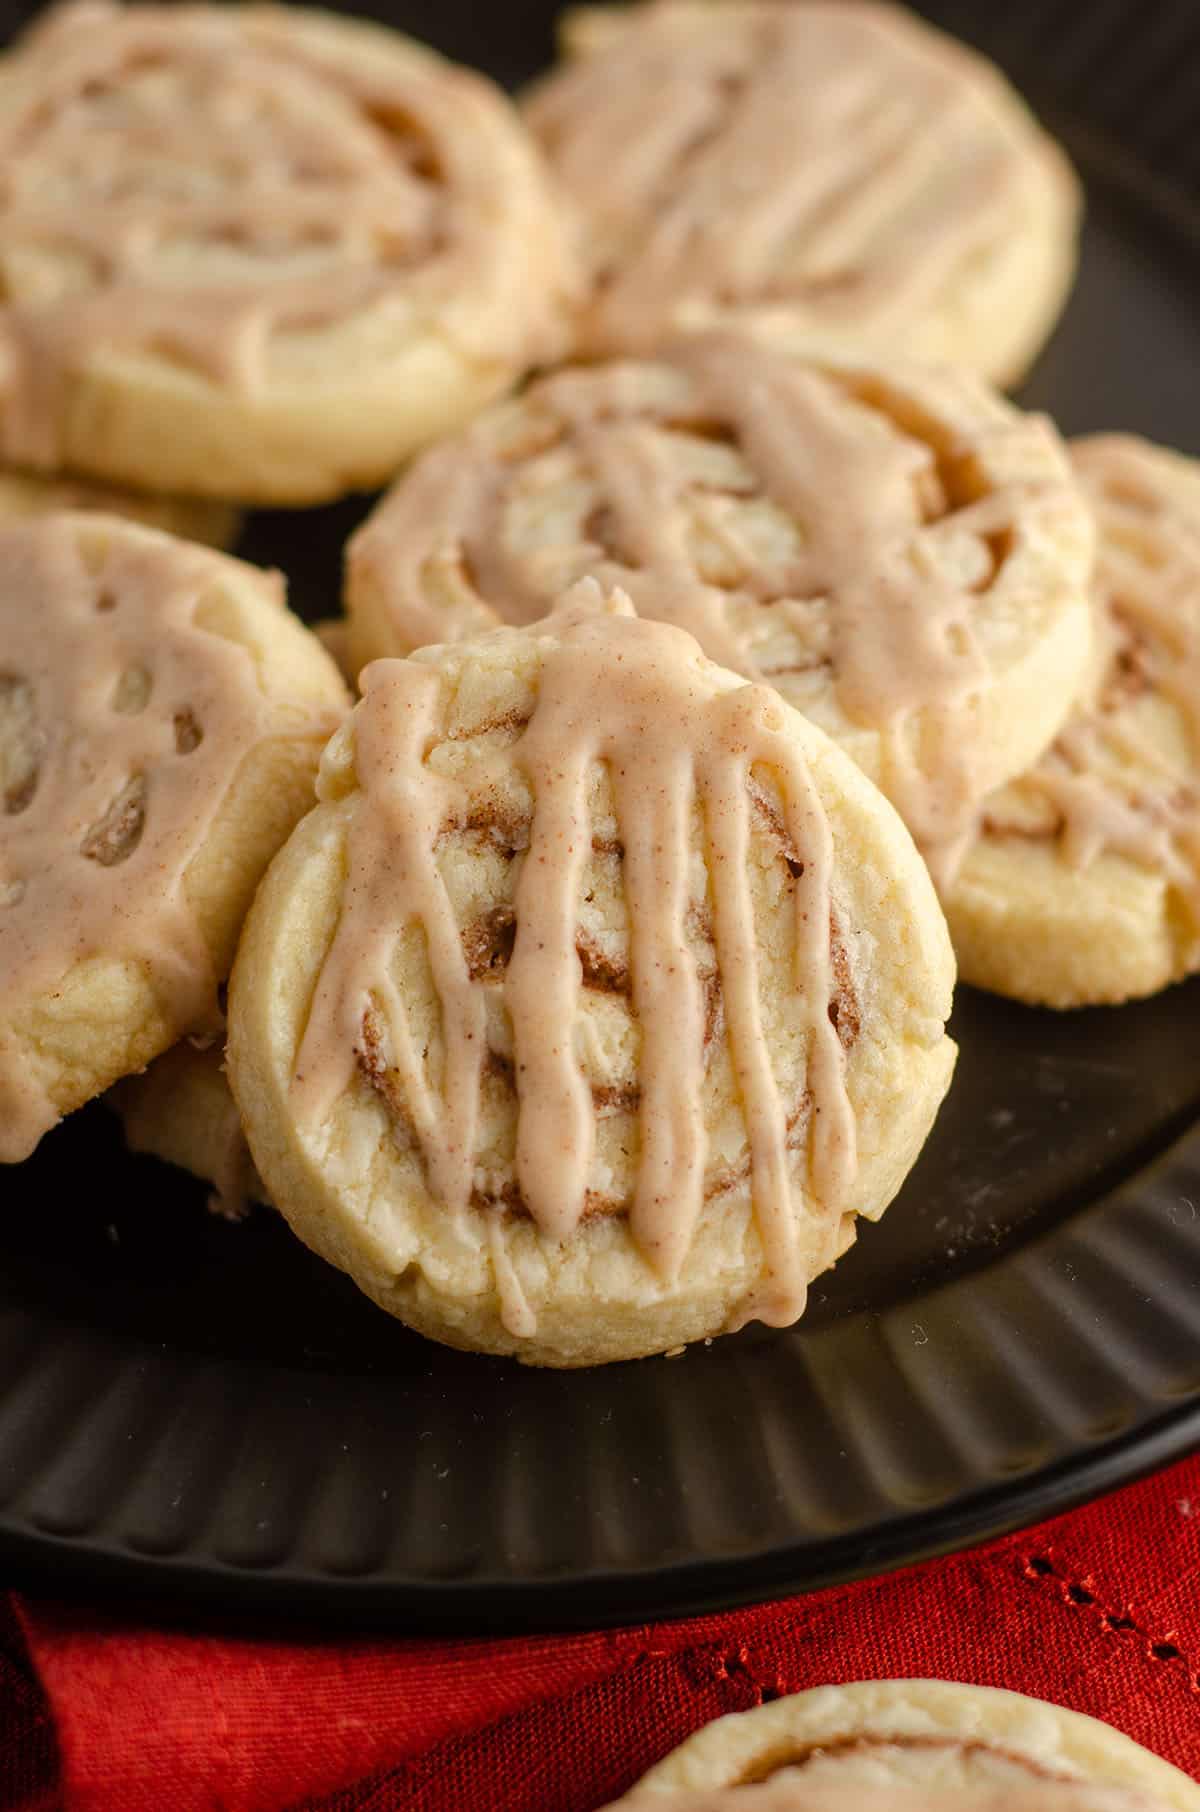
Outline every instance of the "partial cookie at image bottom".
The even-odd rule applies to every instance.
[[[817,1688],[716,1720],[704,1727],[657,1765],[610,1812],[769,1812],[1200,1812],[1200,1785],[1103,1722],[1009,1691],[932,1680],[883,1680]]]

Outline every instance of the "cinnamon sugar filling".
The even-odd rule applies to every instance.
[[[1075,1783],[1078,1777],[1047,1768],[1028,1756],[996,1744],[938,1736],[899,1734],[895,1735],[853,1735],[810,1744],[779,1744],[760,1757],[728,1785],[739,1786],[763,1784],[785,1769],[801,1770],[812,1759],[862,1755],[886,1749],[952,1751],[967,1756],[992,1756],[1025,1770],[1036,1779]]]
[[[516,915],[511,905],[499,904],[462,927],[460,936],[470,981],[501,988],[516,943]],[[385,1061],[383,1031],[376,1007],[365,1008],[356,1060],[360,1071],[385,1102],[404,1142],[416,1148],[397,1072]],[[827,1011],[845,1052],[850,1053],[861,1031],[861,1015],[844,942],[833,912],[830,921],[830,964],[835,986]],[[627,959],[602,951],[593,939],[578,930],[575,946],[580,965],[582,994],[611,994],[631,1001],[633,988]],[[691,915],[692,929],[703,933],[711,951],[711,966],[699,967],[704,995],[703,1045],[706,1070],[716,1042],[724,1035],[723,994],[707,917],[696,908]],[[463,827],[503,848],[510,860],[529,847],[529,820],[501,816],[492,809],[479,807],[469,810]],[[775,805],[752,780],[748,790],[757,819],[776,843],[794,886],[802,867]],[[591,1083],[592,1106],[598,1119],[618,1114],[636,1117],[642,1097],[637,1083]],[[490,1190],[472,1189],[471,1206],[529,1219],[531,1214],[516,1184],[510,1181]],[[514,1101],[518,1100],[512,1056],[488,1046],[484,1062],[484,1074],[501,1082]],[[807,1088],[788,1112],[788,1148],[793,1151],[806,1130],[813,1100]],[[727,1168],[708,1180],[704,1199],[709,1200],[743,1183],[751,1167],[748,1155],[741,1165]],[[589,1190],[582,1219],[625,1213],[629,1204]],[[593,851],[624,859],[619,844],[593,835]],[[438,838],[439,845],[454,831],[451,825]]]

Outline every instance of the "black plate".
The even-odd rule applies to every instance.
[[[305,1252],[271,1215],[231,1228],[204,1213],[203,1190],[150,1160],[129,1161],[102,1106],[77,1116],[3,1182],[0,1282],[0,1552],[10,1577],[236,1612],[465,1630],[630,1620],[779,1594],[960,1545],[1032,1519],[1157,1463],[1200,1439],[1200,980],[1133,1008],[1054,1017],[963,991],[954,1020],[963,1055],[950,1101],[901,1199],[816,1292],[806,1322],[785,1334],[756,1329],[680,1357],[557,1376],[451,1353],[411,1337]],[[1078,6],[1036,9],[1037,29],[1014,30],[1015,6],[977,13],[1015,68],[1059,75],[1060,124],[1091,182],[1082,279],[1066,320],[1025,393],[1073,431],[1116,426],[1142,430],[1200,455],[1200,241],[1184,191],[1147,174],[1170,150],[1170,119],[1194,120],[1200,80],[1191,7]],[[363,506],[255,519],[244,551],[291,569],[304,610],[326,615],[336,594],[338,547]],[[549,6],[472,9],[443,0],[430,35],[513,78],[526,72],[548,40]],[[1108,148],[1132,82],[1149,83],[1145,43],[1157,46],[1161,108],[1124,110],[1152,133],[1142,171]],[[1048,16],[1058,10],[1075,36],[1050,56]],[[1120,54],[1116,26],[1136,20],[1136,56]],[[970,32],[973,10],[941,6],[938,16]],[[392,16],[420,30],[423,10],[412,4]]]

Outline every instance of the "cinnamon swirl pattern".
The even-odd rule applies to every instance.
[[[602,363],[552,374],[415,463],[349,544],[347,586],[354,664],[497,624],[536,620],[561,588],[587,574],[628,591],[640,613],[686,627],[715,661],[777,690],[841,744],[896,805],[929,860],[945,865],[987,793],[1031,764],[1058,730],[1086,670],[1092,628],[1087,593],[1094,530],[1057,435],[1047,422],[1022,415],[967,375],[836,361],[804,365],[734,335],[689,340],[658,360]]]
[[[1106,1725],[1077,1713],[1011,1692],[939,1681],[900,1680],[813,1689],[709,1724],[653,1769],[618,1806],[627,1812],[843,1812],[1072,1812],[1198,1812],[1200,1788],[1187,1776]]]
[[[965,979],[1021,999],[1060,1007],[1120,1001],[1150,993],[1200,968],[1200,465],[1129,436],[1100,436],[1073,443],[1073,461],[1099,526],[1095,577],[1096,647],[1093,682],[1052,747],[1023,777],[986,800],[974,839],[945,900]]]
[[[276,579],[223,556],[104,515],[56,515],[32,522],[0,523],[0,1162],[25,1158],[60,1116],[144,1064],[184,1034],[219,1024],[217,987],[229,968],[242,919],[266,863],[308,805],[319,751],[345,711],[345,687],[321,647],[285,609]]]
[[[850,1768],[838,1768],[832,1780],[823,1768],[818,1779],[804,1780],[805,1770],[785,1769],[759,1785],[691,1792],[671,1797],[680,1812],[986,1812],[1168,1812],[1163,1801],[1138,1792],[1048,1777],[1019,1765],[987,1769],[988,1778],[967,1786],[936,1788],[882,1785],[875,1773],[883,1757],[864,1757],[868,1781],[855,1780]],[[659,1795],[631,1796],[621,1804],[630,1809],[662,1805]]]
[[[505,388],[525,367],[562,351],[564,305],[575,284],[563,228],[536,153],[504,97],[485,80],[380,27],[284,7],[132,6],[77,0],[41,21],[4,61],[0,109],[0,454],[19,466],[74,469],[112,481],[260,501],[309,502],[386,480],[406,454]]]
[[[275,862],[247,923],[230,992],[230,1075],[262,1181],[298,1233],[390,1311],[437,1339],[559,1366],[639,1355],[760,1319],[782,1326],[803,1312],[806,1286],[851,1240],[855,1215],[882,1213],[920,1146],[950,1078],[954,1050],[943,1034],[953,976],[944,927],[928,878],[898,820],[839,752],[772,693],[713,667],[680,629],[643,620],[589,581],[544,623],[373,665],[363,676],[364,699],[326,754],[314,811]]]
[[[1015,381],[1030,363],[1058,315],[1074,272],[1080,193],[1068,163],[995,68],[900,8],[845,0],[780,6],[769,0],[661,0],[638,8],[573,14],[566,44],[582,50],[535,90],[525,115],[586,222],[592,289],[580,332],[587,353],[650,352],[671,333],[736,324],[800,349],[833,345],[961,364],[999,383]]]

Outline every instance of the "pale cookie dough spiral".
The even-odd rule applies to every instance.
[[[311,801],[316,761],[348,703],[340,676],[314,638],[285,610],[279,578],[195,545],[108,516],[62,514],[27,522],[0,522],[0,1162],[25,1158],[59,1117],[158,1055],[183,1034],[219,1026],[218,985],[228,973],[240,924],[269,859]]]
[[[0,456],[20,466],[69,469],[154,490],[175,489],[256,501],[309,502],[385,481],[413,448],[451,426],[564,345],[564,309],[576,281],[561,217],[539,157],[507,101],[488,81],[381,27],[316,12],[259,6],[129,6],[78,0],[42,20],[0,64]]]
[[[1052,425],[1019,412],[967,375],[841,359],[805,364],[734,335],[687,340],[654,361],[614,361],[555,372],[416,461],[350,542],[347,567],[352,665],[507,622],[535,621],[564,587],[587,574],[628,591],[640,612],[687,628],[713,659],[755,681],[766,681],[837,741],[890,797],[930,860],[946,861],[985,795],[1038,757],[1064,720],[1090,657],[1092,522]]]
[[[869,4],[659,0],[659,4],[603,11],[589,31],[587,11],[575,16],[566,44],[586,49],[540,84],[526,106],[527,118],[585,221],[593,291],[579,331],[586,352],[649,352],[671,333],[735,324],[796,347],[836,345],[956,363],[1000,383],[1014,382],[1032,360],[1060,311],[1074,272],[1081,196],[1070,166],[998,71],[979,56],[897,7]]]
[[[1098,436],[1073,443],[1073,462],[1098,525],[1098,551],[1093,588],[1097,636],[1092,684],[1051,748],[1026,774],[985,801],[978,830],[944,899],[965,979],[1023,1000],[1060,1007],[1117,1002],[1145,995],[1200,969],[1200,464],[1130,436]]]
[[[806,1286],[852,1239],[854,1215],[880,1215],[918,1152],[952,1073],[953,1047],[943,1034],[953,975],[945,929],[926,873],[893,811],[829,742],[772,693],[714,667],[681,630],[643,620],[589,581],[543,623],[370,666],[362,700],[323,762],[319,804],[274,863],[247,924],[230,990],[229,1072],[261,1179],[298,1234],[396,1316],[446,1342],[560,1366],[637,1356],[759,1319],[785,1325],[803,1311]]]
[[[805,1771],[786,1770],[758,1785],[688,1792],[673,1797],[677,1812],[1170,1812],[1164,1801],[1126,1790],[1042,1777],[1019,1765],[995,1768],[988,1779],[962,1787],[936,1788],[884,1785],[856,1780],[848,1767],[837,1768],[818,1780],[805,1780]],[[619,1803],[629,1812],[652,1812],[655,1799],[634,1795]]]
[[[939,1681],[892,1679],[818,1688],[709,1723],[658,1765],[618,1804],[621,1812],[853,1812],[1200,1812],[1200,1787],[1175,1768],[1099,1721],[1016,1693]]]

